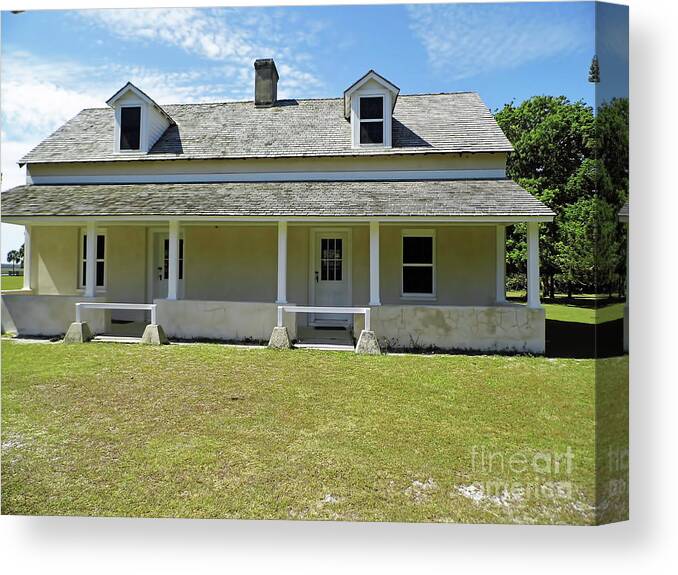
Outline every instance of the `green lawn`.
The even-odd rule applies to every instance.
[[[594,521],[594,361],[500,356],[358,356],[348,353],[300,350],[281,352],[204,344],[157,347],[117,344],[31,344],[2,340],[2,514],[17,514],[366,520],[389,521],[590,523]],[[599,361],[611,378],[606,401],[623,415],[626,411],[626,385],[627,357]],[[516,460],[544,461],[540,453],[562,456],[570,448],[573,455],[571,472],[554,473]],[[570,491],[553,496],[553,481],[566,481]]]
[[[542,304],[545,309],[547,319],[559,321],[592,324],[599,324],[611,321],[622,319],[624,312],[624,302],[606,305],[597,309],[574,304],[560,303],[554,304],[546,303]]]
[[[15,290],[22,289],[23,285],[23,276],[17,276],[1,275],[1,290]]]
[[[622,319],[624,315],[624,302],[614,301],[611,304],[606,296],[600,297],[585,294],[574,296],[571,301],[564,295],[557,293],[554,304],[543,300],[542,304],[545,310],[547,320],[592,324],[599,324],[611,321]],[[507,292],[507,298],[515,300],[525,300],[525,292]]]

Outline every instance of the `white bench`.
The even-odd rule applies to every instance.
[[[156,304],[117,303],[101,302],[79,302],[75,304],[76,308],[76,322],[81,323],[81,311],[83,308],[94,309],[122,310],[142,310],[151,312],[151,324],[156,326]]]
[[[321,313],[344,314],[363,314],[365,319],[365,330],[370,331],[370,307],[333,307],[311,306],[285,305],[279,305],[277,309],[277,327],[283,327],[284,324],[283,317],[284,312],[295,313]]]

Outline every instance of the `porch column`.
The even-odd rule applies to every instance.
[[[370,265],[370,291],[369,306],[377,306],[381,305],[380,298],[380,280],[379,273],[380,269],[379,254],[379,221],[370,221],[370,257],[369,261]]]
[[[97,244],[96,223],[92,221],[87,222],[86,237],[86,250],[85,297],[94,297],[96,293],[96,250]]]
[[[535,308],[541,307],[540,298],[539,263],[539,224],[536,222],[527,222],[528,257],[527,266],[527,299],[528,307]]]
[[[505,271],[506,267],[505,262],[505,234],[506,226],[502,224],[496,226],[496,303],[501,304],[506,302],[505,277]]]
[[[24,229],[24,253],[23,266],[24,270],[23,281],[23,290],[31,290],[31,225],[26,225]]]
[[[287,221],[282,220],[278,222],[278,235],[277,244],[278,248],[277,267],[277,295],[276,304],[286,304],[287,302],[286,292],[287,270]]]
[[[179,265],[179,220],[171,220],[169,224],[168,276],[168,287],[167,300],[178,300]]]

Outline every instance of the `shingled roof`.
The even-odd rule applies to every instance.
[[[344,181],[300,182],[254,182],[232,183],[79,185],[28,185],[16,187],[2,194],[2,219],[41,216],[85,217],[90,216],[165,216],[188,217],[215,216],[291,217],[298,216],[325,217],[467,216],[530,217],[553,218],[552,211],[512,180],[395,181],[348,182]]]
[[[136,160],[260,158],[377,155],[464,152],[507,152],[513,149],[477,92],[400,96],[393,116],[393,148],[352,149],[351,127],[343,113],[343,99],[280,100],[274,107],[256,108],[252,101],[203,104],[168,105],[162,107],[177,124],[168,128],[148,153],[115,154],[113,143],[114,110],[109,108],[85,109],[46,139],[20,160],[21,164],[29,163]]]

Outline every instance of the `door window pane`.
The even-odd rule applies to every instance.
[[[321,238],[320,249],[321,256],[320,261],[320,279],[323,281],[342,281],[343,255],[343,242],[342,238]]]

